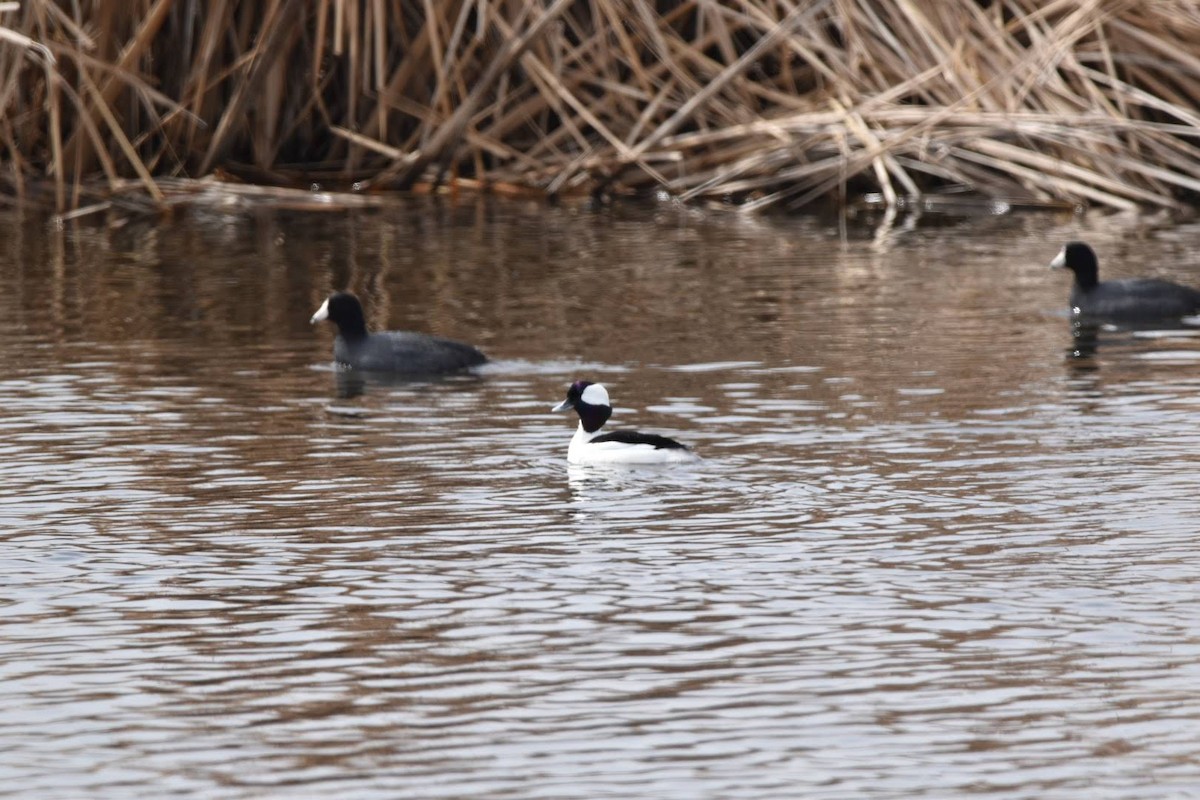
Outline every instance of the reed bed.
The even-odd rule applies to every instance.
[[[1200,5],[1183,0],[959,0],[924,4],[907,0],[329,0],[25,0],[0,3],[0,184],[10,198],[41,199],[77,214],[120,202],[152,210],[209,196],[213,183],[369,191],[442,186],[539,194],[656,194],[759,211],[874,195],[890,207],[956,191],[1017,203],[1177,208],[1192,201],[1200,188]],[[207,175],[205,192],[185,184]]]

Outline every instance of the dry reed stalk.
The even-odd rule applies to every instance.
[[[111,74],[107,74],[95,98],[95,107],[81,109],[79,113],[92,114],[92,120],[96,121],[96,114],[105,115],[104,108],[110,108],[126,82],[121,73],[130,73],[133,66],[145,53],[164,22],[171,5],[171,0],[157,0],[145,17],[141,19],[141,24],[130,40],[122,48],[119,56],[112,66]],[[66,145],[69,154],[78,146],[77,140],[73,137]],[[53,5],[45,4],[44,9],[54,9]],[[84,168],[89,163],[85,159]]]
[[[550,194],[572,191],[668,192],[690,201],[735,199],[747,210],[799,206],[814,200],[878,192],[893,207],[941,191],[972,190],[1014,202],[1175,208],[1200,193],[1200,14],[1189,0],[1016,0],[921,3],[916,0],[745,0],[654,2],[631,0],[272,0],[256,5],[212,0],[0,0],[0,171],[14,195],[38,179],[51,182],[59,211],[82,204],[93,214],[106,200],[92,184],[98,175],[127,210],[131,184],[165,208],[186,194],[161,188],[169,175],[208,175],[220,166],[275,182],[360,182],[377,187],[408,187],[454,175],[462,186],[529,186]]]

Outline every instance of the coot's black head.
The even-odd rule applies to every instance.
[[[1083,289],[1090,289],[1098,284],[1098,263],[1096,255],[1090,246],[1085,243],[1076,241],[1067,243],[1051,263],[1051,268],[1065,268],[1070,270],[1074,273],[1078,286]]]
[[[363,338],[368,334],[362,307],[358,299],[352,294],[340,292],[329,296],[309,321],[311,325],[324,320],[328,320],[336,325],[341,335],[347,339]]]
[[[575,409],[586,432],[592,433],[600,429],[612,414],[612,409],[607,391],[602,385],[587,381],[576,381],[569,386],[565,400],[553,407],[552,411],[560,412]]]

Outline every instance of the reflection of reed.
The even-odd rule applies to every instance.
[[[404,188],[454,175],[458,186],[556,193],[665,190],[687,199],[734,199],[757,209],[864,191],[893,207],[934,188],[963,187],[1013,202],[1169,206],[1200,185],[1196,108],[1200,92],[1190,79],[1200,36],[1200,21],[1181,3],[1010,2],[913,4],[882,0],[629,4],[615,0],[458,0],[436,3],[244,3],[150,0],[116,3],[26,0],[0,11],[0,148],[11,167],[3,170],[9,191],[30,190],[49,178],[57,207],[99,208],[113,202],[112,193],[143,207],[212,198],[212,193],[173,193],[159,178],[206,175],[218,168],[263,185]],[[88,189],[102,177],[106,197]]]

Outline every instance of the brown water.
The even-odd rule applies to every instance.
[[[1109,275],[1153,273],[1200,284],[1200,228],[1042,215],[925,219],[917,227],[748,219],[729,213],[421,203],[361,214],[233,210],[152,224],[54,226],[8,215],[0,223],[0,796],[18,798],[912,798],[916,797],[1129,798],[1200,796],[1200,340],[1187,331],[1105,332],[1077,340],[1063,314],[1068,278],[1044,267],[1068,237],[1092,240]],[[496,360],[475,377],[429,382],[346,382],[329,367],[331,333],[307,320],[331,286],[359,292],[373,321],[476,341]],[[573,378],[604,380],[617,406],[616,422],[673,435],[697,447],[704,462],[676,470],[567,468],[564,455],[575,421],[548,412]]]

